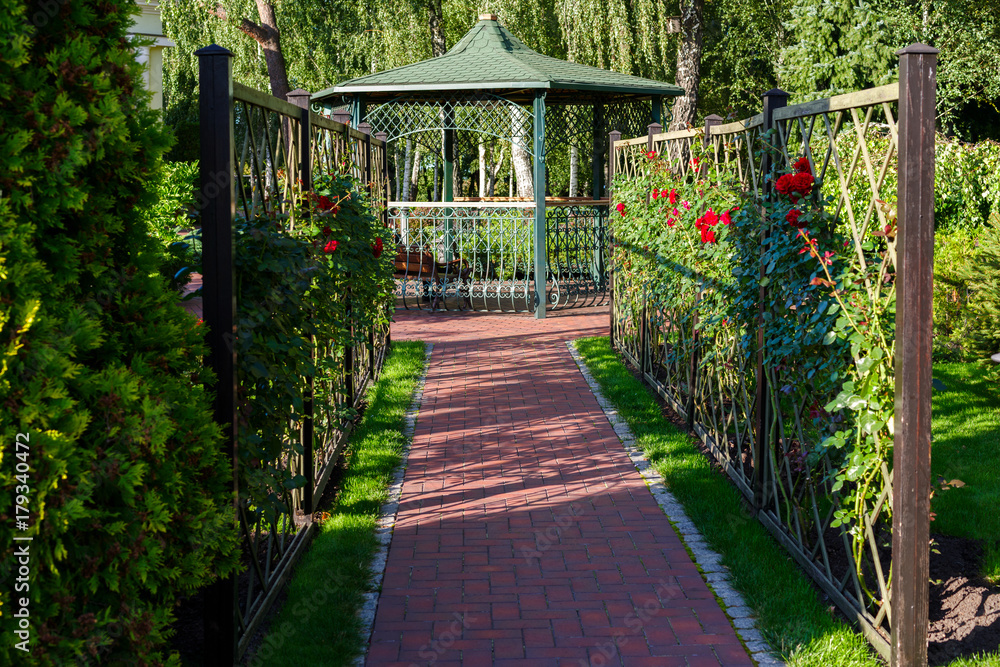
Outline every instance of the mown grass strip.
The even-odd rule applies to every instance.
[[[742,506],[739,494],[722,473],[714,470],[689,436],[674,426],[662,416],[661,408],[646,386],[632,376],[611,349],[606,337],[578,339],[577,347],[608,400],[612,401],[635,435],[637,442],[712,549],[719,553],[723,563],[730,571],[732,584],[743,596],[756,615],[758,627],[770,645],[793,667],[874,667],[881,664],[860,634],[838,618],[820,600],[815,589],[789,556]]]
[[[346,469],[330,514],[294,573],[284,605],[271,624],[268,634],[250,664],[264,666],[349,665],[362,652],[361,623],[356,614],[368,589],[369,566],[378,545],[375,535],[376,525],[392,479],[405,447],[404,424],[415,386],[424,369],[424,344],[420,342],[394,342],[379,379],[367,393],[368,407],[361,422],[350,437],[346,454]]]

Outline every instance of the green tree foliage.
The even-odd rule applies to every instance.
[[[25,656],[12,646],[11,616],[25,597],[30,613],[30,661],[38,665],[69,664],[81,656],[98,663],[177,664],[162,651],[177,598],[235,569],[234,533],[225,482],[228,475],[203,383],[212,379],[203,366],[204,337],[196,321],[181,309],[159,273],[160,256],[137,209],[153,203],[146,188],[170,139],[143,92],[133,44],[126,36],[136,5],[130,0],[42,2],[14,1],[0,9],[0,165],[0,467],[0,550],[2,580],[14,582],[13,532],[32,536],[26,589],[15,593],[13,584],[0,590],[6,640],[0,648],[0,664],[15,664]],[[15,525],[15,502],[31,511],[27,531]],[[18,463],[26,463],[30,471],[16,478]],[[29,445],[15,450],[16,439]]]
[[[751,2],[744,0],[716,0],[706,3],[706,28],[699,107],[704,115],[715,113],[732,119],[747,117],[760,111],[762,93],[775,87],[777,83],[776,68],[781,59],[781,51],[786,39],[785,23],[788,19],[791,0],[774,0]]]
[[[786,27],[789,34],[778,69],[780,85],[795,94],[795,101],[818,98],[896,81],[898,65],[896,51],[914,42],[922,42],[940,49],[938,76],[939,126],[965,140],[979,140],[986,137],[996,138],[1000,129],[1000,112],[995,104],[1000,92],[1000,54],[994,49],[983,47],[1000,41],[1000,2],[993,0],[975,3],[956,0],[794,0]]]
[[[792,7],[788,27],[792,42],[782,51],[780,73],[782,86],[794,95],[795,100],[817,99],[890,82],[896,78],[894,51],[897,47],[882,16],[877,11],[872,0],[797,0]]]

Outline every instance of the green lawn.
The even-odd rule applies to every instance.
[[[931,505],[936,517],[931,526],[932,531],[950,535],[983,539],[985,546],[983,574],[995,582],[1000,580],[1000,497],[1000,391],[985,367],[972,363],[944,363],[934,365],[934,377],[944,383],[946,389],[934,392],[933,409],[932,480],[960,480],[965,486],[936,491]]]
[[[411,403],[414,389],[424,367],[424,344],[419,342],[395,342],[387,359],[382,374],[367,396],[369,406],[360,425],[351,435],[346,456],[346,467],[333,507],[324,508],[330,515],[297,567],[289,586],[287,600],[271,624],[268,635],[252,664],[270,666],[347,665],[361,652],[360,623],[356,614],[368,589],[369,565],[377,547],[375,531],[382,504],[387,500],[387,490],[406,444],[404,434],[405,414]]]
[[[722,561],[730,570],[732,583],[754,610],[761,633],[791,667],[874,667],[880,663],[861,635],[832,614],[820,600],[807,578],[760,524],[742,508],[740,495],[722,473],[713,470],[692,439],[665,419],[658,403],[647,388],[632,376],[610,349],[607,337],[578,340],[577,346],[606,397],[613,402],[634,433],[638,443],[711,547],[720,554]]]

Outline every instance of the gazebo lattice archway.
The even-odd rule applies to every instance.
[[[547,309],[595,304],[606,298],[605,225],[608,212],[604,180],[609,132],[617,130],[627,137],[646,133],[649,123],[661,123],[663,98],[684,94],[678,86],[546,57],[530,49],[499,24],[495,15],[486,14],[449,52],[438,57],[345,82],[311,96],[314,105],[332,112],[335,107],[348,107],[352,124],[368,123],[374,132],[386,133],[393,177],[388,211],[397,246],[397,295],[404,306],[532,311],[544,318]],[[422,171],[430,189],[425,202],[410,196],[412,175]],[[509,149],[508,196],[495,196],[499,170]],[[531,197],[513,196],[514,179],[524,194],[530,181]]]

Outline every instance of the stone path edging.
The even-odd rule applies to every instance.
[[[612,403],[605,398],[597,382],[589,370],[571,339],[565,344],[630,458],[646,482],[653,496],[670,521],[702,572],[707,585],[722,602],[723,610],[731,620],[736,632],[751,654],[751,658],[762,667],[784,667],[785,663],[769,653],[769,648],[755,625],[750,608],[739,593],[729,584],[728,571],[721,563],[720,555],[710,549],[695,525],[686,514],[682,506],[665,486],[662,478],[656,471],[636,443],[628,424],[620,417]]]
[[[377,610],[381,586],[387,563],[388,551],[396,519],[407,462],[414,435],[416,423],[423,396],[423,392],[429,367],[433,344],[428,342],[425,346],[424,368],[416,383],[411,402],[406,414],[404,430],[405,442],[400,462],[394,472],[392,483],[389,488],[388,500],[381,507],[381,516],[377,523],[376,535],[380,545],[370,564],[369,588],[373,589],[364,594],[364,603],[357,613],[362,622],[363,651],[353,662],[353,667],[363,667],[365,664]]]

